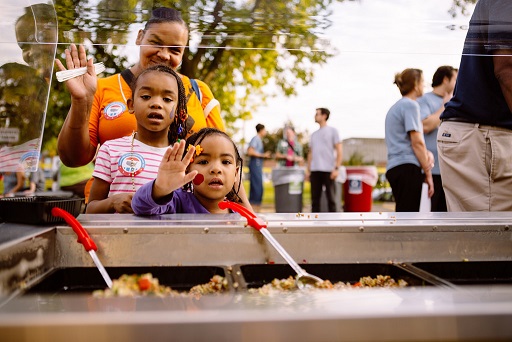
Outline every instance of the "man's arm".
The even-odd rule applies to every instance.
[[[427,134],[439,127],[441,120],[440,121],[440,116],[443,112],[444,110],[444,106],[445,105],[441,106],[439,110],[434,113],[430,115],[426,118],[422,120],[423,128],[424,133]]]
[[[336,159],[336,168],[339,168],[342,164],[342,143],[340,142],[335,145],[335,146],[337,158]]]
[[[496,51],[493,57],[494,69],[494,73],[501,87],[501,89],[509,108],[512,112],[512,49],[501,49]]]
[[[262,154],[263,153],[258,153],[254,148],[250,146],[247,150],[247,152],[246,154],[251,157],[262,158],[270,158],[271,156],[271,155],[270,151],[267,151]]]

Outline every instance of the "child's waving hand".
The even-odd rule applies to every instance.
[[[182,158],[186,143],[185,140],[181,140],[181,141],[168,148],[164,155],[158,171],[157,177],[154,183],[153,190],[153,198],[156,200],[165,196],[187,183],[192,181],[199,171],[194,170],[186,174],[186,170],[194,154],[195,149],[191,148],[183,158]]]

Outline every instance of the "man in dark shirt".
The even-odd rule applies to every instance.
[[[446,104],[437,138],[440,168],[449,211],[512,211],[512,48],[512,0],[480,0],[476,5],[467,34],[453,98]]]

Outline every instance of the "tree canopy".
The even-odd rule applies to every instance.
[[[85,44],[90,55],[97,61],[101,61],[106,65],[108,74],[119,72],[130,66],[124,51],[124,46],[136,44],[129,35],[134,29],[134,24],[141,24],[149,18],[152,9],[161,6],[173,7],[180,10],[190,29],[190,47],[186,51],[180,72],[190,77],[204,80],[211,88],[221,105],[228,132],[233,133],[234,124],[237,120],[249,119],[255,108],[264,105],[269,97],[281,94],[288,96],[294,95],[297,84],[308,85],[314,78],[315,70],[335,55],[336,51],[322,35],[331,24],[332,4],[343,0],[276,1],[272,0],[182,0],[178,1],[124,0],[54,0],[59,26],[59,45],[56,58],[63,59],[65,49],[70,42]],[[64,85],[53,79],[44,136],[46,141],[57,136],[69,108],[70,100]],[[477,0],[453,0],[452,15],[456,15],[458,8],[463,14],[468,4],[475,3]]]

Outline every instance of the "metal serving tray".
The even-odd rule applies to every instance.
[[[125,274],[138,274],[151,273],[154,277],[158,278],[160,284],[171,287],[174,290],[182,292],[190,290],[193,286],[208,283],[214,275],[219,275],[225,277],[228,281],[229,290],[233,290],[232,281],[227,268],[215,266],[161,266],[157,267],[106,267],[106,269],[112,279],[116,279]],[[64,294],[91,293],[95,290],[104,289],[107,287],[97,268],[91,267],[72,267],[68,268],[57,268],[44,275],[25,291],[25,294]]]
[[[390,264],[367,263],[369,264],[303,264],[300,266],[310,273],[316,275],[325,280],[330,280],[332,283],[341,281],[353,284],[359,281],[361,277],[370,276],[374,278],[378,275],[388,275],[396,280],[401,279],[405,280],[410,286],[432,286],[437,284],[434,280],[412,274],[398,266]],[[258,288],[270,282],[275,278],[281,279],[296,275],[293,269],[288,264],[256,264],[242,265],[238,264],[233,267],[232,274],[240,289]]]
[[[512,261],[472,261],[462,262],[424,262],[412,263],[411,265],[456,285],[483,285],[512,284]]]

